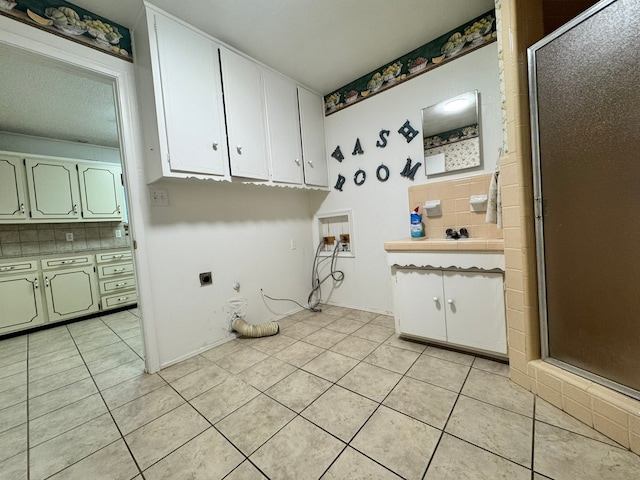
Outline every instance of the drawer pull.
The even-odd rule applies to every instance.
[[[76,262],[76,260],[64,260],[66,261],[62,261],[59,263],[64,264],[72,264]]]
[[[121,297],[117,298],[116,302],[122,302],[128,300],[129,297],[128,296],[126,297]]]
[[[115,268],[114,267],[113,272],[121,272],[126,270],[125,266],[120,268]]]
[[[127,284],[126,282],[121,282],[123,283],[118,283],[113,286],[116,288],[120,288],[128,285]]]
[[[112,259],[118,259],[123,257],[123,254],[120,254],[116,255],[112,255]]]
[[[1,266],[0,271],[9,271],[15,269],[15,267],[13,266],[4,266],[6,267],[2,267]]]

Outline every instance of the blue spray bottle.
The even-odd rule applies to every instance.
[[[416,207],[413,212],[410,213],[410,218],[411,238],[416,239],[423,238],[425,234],[424,231],[424,226],[422,222],[422,216],[419,212],[419,207]]]

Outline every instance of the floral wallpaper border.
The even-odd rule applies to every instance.
[[[130,31],[127,28],[63,0],[0,0],[0,14],[31,26],[122,59],[133,63]]]
[[[492,9],[486,13],[435,39],[388,64],[344,86],[324,97],[325,107],[325,117],[400,84],[405,81],[429,71],[497,40],[496,19],[496,10]]]

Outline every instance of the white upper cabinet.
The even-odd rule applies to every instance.
[[[35,219],[60,220],[79,220],[81,208],[78,185],[78,176],[75,163],[71,162],[52,160],[44,158],[26,158],[25,161],[31,210],[31,217]]]
[[[298,108],[297,89],[296,84],[277,74],[268,70],[264,70],[263,74],[269,142],[269,155],[271,170],[271,178],[275,182],[298,184],[303,184],[303,172],[300,128]]]
[[[260,180],[269,180],[266,144],[266,127],[263,98],[262,67],[258,64],[222,46],[220,50],[229,147],[229,155],[232,175]]]
[[[298,87],[298,94],[304,166],[304,170],[305,184],[313,186],[328,187],[328,178],[324,123],[324,111],[323,98],[302,87]]]
[[[224,177],[227,173],[227,156],[218,53],[218,44],[206,37],[170,19],[156,13],[154,17],[160,82],[155,93],[161,92],[161,98],[156,98],[160,129],[161,133],[161,149],[172,171],[204,174]]]
[[[86,219],[105,219],[121,220],[123,209],[123,199],[121,175],[121,170],[119,166],[115,166],[101,164],[83,163],[78,163],[78,171],[82,209],[82,217]]]
[[[0,221],[20,221],[28,218],[28,210],[26,204],[26,199],[24,183],[24,169],[21,158],[4,155],[0,155]]]

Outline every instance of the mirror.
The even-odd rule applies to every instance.
[[[422,110],[422,121],[423,143],[426,173],[427,176],[443,174],[482,166],[480,136],[478,91],[474,90],[440,102]]]

